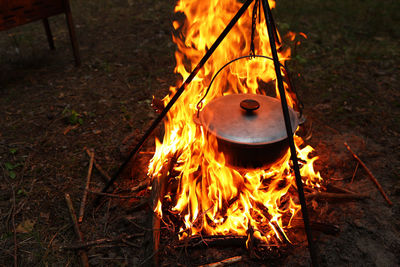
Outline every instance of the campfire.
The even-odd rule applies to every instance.
[[[149,164],[148,173],[162,188],[154,210],[161,220],[174,222],[179,239],[195,236],[214,236],[229,235],[250,237],[270,246],[278,246],[292,239],[286,234],[295,219],[301,218],[300,207],[294,173],[291,169],[290,152],[286,146],[282,156],[267,167],[249,168],[239,168],[230,164],[226,153],[221,152],[221,143],[216,136],[208,132],[206,125],[199,123],[198,114],[206,108],[208,103],[223,96],[244,94],[265,96],[269,92],[267,88],[274,88],[272,97],[279,98],[273,61],[256,55],[272,56],[270,49],[268,34],[264,16],[257,16],[259,22],[251,35],[254,12],[257,8],[252,6],[245,11],[242,17],[200,70],[168,113],[164,123],[165,133],[162,140],[155,139],[156,147],[155,153]],[[240,8],[242,4],[236,1],[228,0],[198,1],[185,0],[178,2],[174,12],[185,14],[185,20],[174,21],[173,26],[176,32],[173,39],[177,46],[175,71],[185,80],[209,47]],[[319,173],[314,171],[313,164],[319,157],[309,157],[314,148],[305,144],[301,137],[295,134],[294,138],[303,182],[309,192],[318,191],[321,186],[322,179]],[[284,82],[289,107],[297,109],[297,99],[287,82]],[[290,49],[283,45],[278,50],[279,58],[282,64],[290,58]],[[221,69],[228,62],[245,54],[253,50],[253,56],[242,58]],[[179,88],[170,87],[171,94],[162,99],[165,106]],[[289,39],[294,39],[295,35],[290,33]],[[271,6],[276,4],[270,1]]]
[[[259,259],[277,259],[286,248],[303,247],[306,239],[312,266],[318,266],[318,259],[312,236],[311,229],[329,234],[338,234],[340,227],[324,222],[323,215],[327,206],[318,210],[320,200],[349,200],[370,198],[368,194],[362,194],[328,183],[313,167],[318,157],[297,133],[303,121],[301,106],[285,63],[290,57],[290,48],[282,44],[282,40],[296,40],[296,34],[290,33],[282,39],[274,24],[269,4],[266,0],[247,0],[242,4],[235,1],[219,0],[204,2],[186,0],[178,2],[174,12],[184,14],[184,19],[174,21],[174,40],[177,46],[175,71],[184,80],[179,86],[170,88],[170,94],[162,100],[153,99],[154,108],[159,114],[134,147],[125,161],[112,177],[103,174],[107,182],[101,192],[89,190],[92,166],[104,173],[94,159],[94,152],[87,150],[90,160],[87,178],[78,219],[75,215],[70,195],[65,196],[79,244],[62,247],[66,249],[80,249],[102,244],[120,242],[137,246],[126,239],[143,238],[143,260],[140,265],[150,264],[160,266],[160,252],[176,254],[179,258],[181,249],[218,245],[247,247],[249,258],[242,256],[231,257],[206,266],[219,266],[236,262]],[[152,212],[147,212],[149,228],[140,226],[130,216],[125,219],[145,232],[84,242],[77,222],[82,222],[88,193],[97,194],[95,207],[101,197],[125,199],[137,199],[128,203],[137,203],[130,211],[150,207]],[[131,195],[109,194],[107,190],[123,172],[161,121],[164,125],[163,140],[155,139],[155,151],[141,151],[151,155],[146,179],[130,188]],[[365,170],[389,205],[393,205],[374,175],[345,142],[346,147],[358,162],[352,180],[360,164]],[[85,267],[89,259],[85,253],[80,254]],[[162,236],[167,242],[160,242]]]

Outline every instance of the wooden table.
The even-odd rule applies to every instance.
[[[65,13],[70,38],[76,65],[79,66],[81,63],[78,42],[76,36],[69,3],[69,0],[0,0],[0,31],[7,30],[14,27],[36,21],[42,20],[46,33],[50,49],[54,49],[54,43],[48,19],[48,17],[60,14]]]

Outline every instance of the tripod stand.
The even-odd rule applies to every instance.
[[[304,193],[294,141],[292,133],[293,133],[286,99],[286,95],[283,83],[283,78],[281,72],[281,67],[277,52],[276,43],[279,43],[278,37],[269,4],[267,0],[261,0],[263,12],[265,17],[269,40],[277,81],[278,87],[286,130],[291,154],[292,166],[294,172],[301,208],[312,264],[314,266],[318,266],[315,247],[312,239],[311,230],[309,224],[309,218]],[[139,151],[142,147],[144,143],[162,120],[190,83],[227,35],[240,18],[249,7],[252,2],[258,0],[246,0],[245,2],[220,35],[206,53],[194,69],[178,89],[175,94],[159,115],[154,121],[131,152],[128,158],[120,167],[111,179],[102,190],[103,193],[107,191],[110,186],[114,183],[131,160]]]

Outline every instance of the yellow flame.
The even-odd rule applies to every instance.
[[[212,77],[226,62],[249,53],[250,47],[252,5],[238,22],[168,113],[164,123],[165,133],[162,143],[156,139],[156,151],[149,165],[148,174],[156,180],[171,155],[179,155],[173,171],[180,174],[175,177],[178,187],[176,192],[170,192],[172,207],[170,212],[178,214],[182,220],[180,231],[180,238],[200,233],[212,235],[230,234],[245,235],[250,224],[254,232],[254,236],[268,243],[275,242],[282,242],[283,235],[287,239],[285,230],[301,208],[297,201],[295,179],[289,164],[290,154],[289,152],[278,162],[268,169],[245,171],[239,171],[225,165],[224,155],[218,152],[216,137],[206,134],[204,129],[195,123],[196,105],[203,95]],[[172,36],[177,45],[175,72],[181,75],[183,79],[187,77],[241,6],[239,2],[232,0],[212,0],[208,1],[188,0],[179,0],[175,8],[175,12],[185,14],[185,21],[173,21],[173,28],[181,34]],[[227,94],[245,93],[266,94],[258,88],[260,82],[275,83],[275,73],[272,61],[260,58],[238,60],[225,69],[215,81],[209,93],[203,102],[203,106],[216,97]],[[317,158],[309,159],[308,155],[314,150],[309,146],[299,149],[304,144],[301,138],[295,137],[298,156],[302,161],[301,173],[305,184],[317,188],[322,179],[319,173],[314,172],[313,163]],[[271,56],[265,18],[261,15],[261,23],[257,24],[255,39],[256,54]],[[282,63],[290,57],[290,49],[282,47],[279,51],[279,57]],[[176,91],[177,87],[170,87],[170,94],[163,99],[164,103],[168,102]],[[293,106],[296,100],[288,92],[287,99],[289,105]],[[160,199],[155,210],[162,217],[162,204]],[[275,2],[270,0],[270,5],[275,8]],[[290,37],[293,41],[296,37],[292,32]]]

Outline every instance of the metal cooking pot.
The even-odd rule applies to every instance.
[[[253,94],[233,94],[219,97],[212,100],[199,112],[199,119],[201,124],[209,134],[216,136],[218,144],[218,151],[223,153],[227,164],[233,167],[249,169],[258,168],[267,168],[285,155],[289,147],[285,125],[282,111],[281,102],[277,99],[268,96]],[[299,123],[296,113],[293,109],[289,107],[289,112],[293,134]]]

